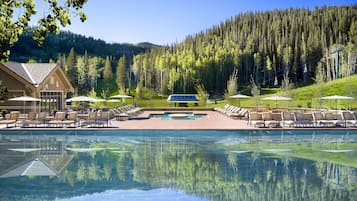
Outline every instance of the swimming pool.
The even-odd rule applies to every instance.
[[[166,112],[162,114],[151,114],[150,113],[149,118],[159,118],[163,120],[192,120],[206,118],[208,117],[207,114],[201,113],[183,112]]]
[[[150,131],[130,131],[64,130],[60,131],[34,130],[30,131],[14,130],[0,130],[0,200],[173,200],[188,200],[192,201],[217,200],[350,200],[356,197],[357,189],[357,155],[356,151],[357,131],[351,130],[338,130],[328,131],[308,130],[270,131],[266,130],[224,131],[174,131],[170,130]],[[324,152],[324,150],[352,150],[339,153]]]

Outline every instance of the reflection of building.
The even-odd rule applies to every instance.
[[[55,176],[59,174],[68,164],[72,160],[73,156],[66,153],[63,142],[56,141],[48,139],[50,140],[45,140],[29,142],[24,141],[12,142],[2,142],[0,148],[0,178],[14,177],[21,176]]]
[[[41,105],[43,109],[47,108],[61,110],[63,109],[65,103],[66,93],[73,90],[73,88],[63,71],[58,64],[44,63],[29,64],[13,62],[12,61],[1,64],[0,62],[0,79],[7,88],[9,93],[7,98],[11,98],[26,95],[42,99]],[[19,110],[23,108],[24,103],[15,101],[9,101],[0,105],[0,108],[6,109]]]

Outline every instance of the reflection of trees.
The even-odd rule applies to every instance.
[[[234,171],[235,172],[237,171],[238,159],[238,154],[233,152],[229,152],[225,154],[227,155],[227,161],[228,163]]]
[[[287,156],[278,156],[254,152],[239,154],[222,150],[218,150],[212,145],[181,139],[153,139],[149,138],[144,140],[142,144],[137,144],[131,147],[129,152],[114,153],[109,150],[85,153],[76,153],[74,158],[58,178],[48,178],[45,185],[54,186],[57,190],[54,197],[68,196],[74,194],[84,194],[90,192],[98,192],[110,189],[127,188],[172,188],[181,190],[189,194],[194,194],[215,201],[246,200],[250,201],[273,200],[311,200],[322,201],[329,200],[333,201],[346,200],[352,200],[356,198],[357,170],[353,168],[345,167],[327,163],[322,163],[292,158]],[[337,174],[339,185],[329,181],[336,181]]]
[[[322,185],[321,185],[323,189],[326,193],[333,190],[334,191],[341,193],[343,192],[342,189],[353,189],[352,193],[354,193],[354,195],[357,195],[357,170],[354,168],[344,166],[332,163],[324,162],[316,162],[316,166],[317,174],[321,177],[322,181]],[[357,198],[357,196],[354,196],[354,198]]]
[[[326,191],[321,189],[322,178],[315,175],[314,163],[310,161],[295,159],[288,156],[283,156],[280,158],[272,158],[261,155],[257,153],[239,155],[231,152],[222,153],[212,152],[205,146],[199,145],[194,147],[200,148],[192,151],[186,143],[170,141],[158,144],[152,141],[146,141],[140,149],[135,149],[133,155],[134,165],[134,180],[141,183],[145,183],[155,187],[172,187],[183,190],[187,193],[193,193],[214,200],[327,200],[340,200],[347,199],[351,195],[342,193],[347,191],[343,189],[332,190]],[[351,172],[346,175],[357,175]]]
[[[356,169],[345,167],[339,167],[340,181],[348,186],[340,188],[333,188],[329,185],[324,185],[326,175],[332,176],[336,169],[332,164],[318,163],[311,161],[296,159],[288,156],[274,157],[255,152],[251,153],[238,154],[233,152],[215,151],[208,145],[200,144],[182,139],[155,140],[148,138],[142,144],[136,145],[131,152],[117,154],[106,151],[89,154],[83,154],[69,167],[77,171],[76,181],[87,183],[91,181],[115,181],[119,184],[139,183],[147,185],[153,188],[168,187],[182,190],[189,194],[193,194],[213,200],[249,200],[253,201],[268,200],[315,200],[319,201],[330,200],[345,200],[351,197],[355,191],[345,191],[356,188]],[[66,175],[72,172],[66,170]]]

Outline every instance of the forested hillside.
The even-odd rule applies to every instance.
[[[210,95],[223,95],[227,90],[227,82],[234,71],[238,74],[239,91],[253,81],[260,87],[281,87],[282,84],[289,85],[293,83],[300,86],[314,82],[323,82],[349,76],[356,73],[357,49],[357,5],[317,8],[313,10],[305,9],[292,9],[240,14],[218,25],[196,34],[189,36],[182,42],[163,47],[153,45],[149,43],[144,43],[136,45],[126,44],[110,44],[98,39],[90,38],[68,32],[62,32],[58,35],[49,35],[44,45],[40,48],[31,39],[30,31],[25,33],[11,51],[10,60],[26,62],[31,59],[40,62],[47,62],[51,60],[58,63],[62,66],[78,94],[87,94],[94,88],[99,96],[106,97],[119,91],[124,92],[139,86],[151,94],[190,93],[196,93],[195,88],[200,82]]]
[[[227,82],[234,69],[238,69],[238,79],[240,84],[249,84],[252,79],[259,85],[270,87],[274,86],[279,87],[285,75],[292,83],[311,83],[317,75],[318,79],[326,81],[348,76],[355,73],[356,69],[357,16],[357,5],[350,6],[314,8],[314,10],[304,9],[292,9],[240,14],[220,24],[205,31],[187,37],[183,42],[167,47],[153,49],[149,52],[135,56],[133,63],[133,71],[142,85],[163,94],[176,93],[192,93],[197,83],[203,83],[210,94],[223,94],[226,90]],[[337,77],[335,70],[336,47],[341,48],[339,60],[339,71]]]
[[[19,37],[19,41],[11,49],[10,60],[22,62],[26,62],[31,59],[40,62],[47,62],[51,59],[55,61],[58,60],[59,55],[69,54],[71,48],[73,47],[77,53],[83,55],[86,50],[89,55],[105,58],[107,56],[111,56],[115,58],[118,58],[124,55],[131,58],[134,55],[145,52],[153,46],[158,47],[149,43],[144,43],[136,45],[130,44],[107,43],[104,41],[99,39],[95,39],[91,37],[86,37],[82,35],[76,34],[66,31],[61,31],[58,35],[52,34],[48,35],[43,45],[40,48],[35,41],[31,39],[33,29],[28,29]]]

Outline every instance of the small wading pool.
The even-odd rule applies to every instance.
[[[150,114],[149,116],[150,120],[152,118],[160,118],[163,120],[193,120],[198,119],[207,118],[207,114],[203,113],[199,113],[185,112],[166,112],[162,114]]]

